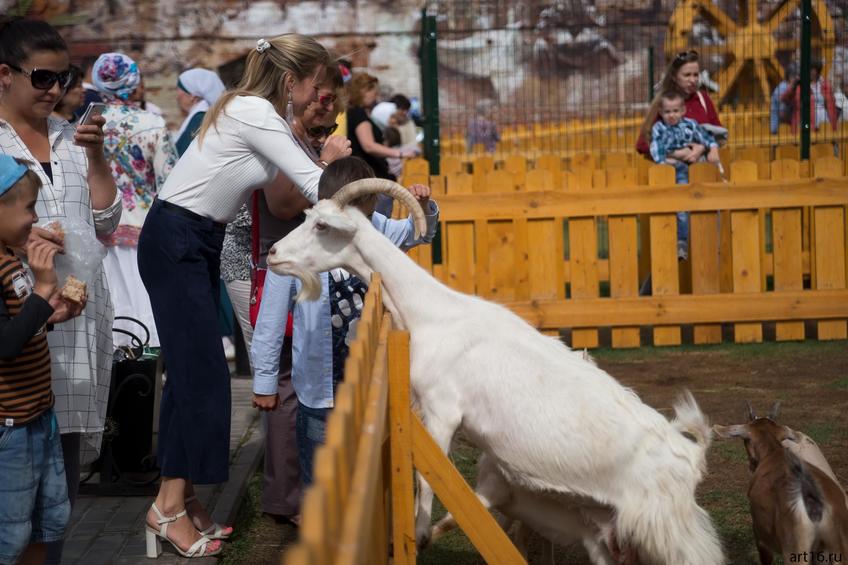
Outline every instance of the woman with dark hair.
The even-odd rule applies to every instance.
[[[833,89],[829,81],[822,76],[823,64],[822,60],[812,60],[810,74],[810,123],[814,132],[829,121],[836,132],[838,117]],[[781,102],[792,105],[793,109],[791,124],[793,133],[797,131],[800,121],[801,95],[800,79],[797,77],[781,97]]]
[[[55,117],[67,120],[72,125],[77,119],[76,111],[83,105],[84,95],[84,89],[82,85],[82,72],[80,68],[72,64],[70,68],[74,76],[64,95],[57,104],[52,114]]]
[[[0,22],[0,152],[32,162],[31,170],[39,176],[43,187],[38,196],[36,212],[43,221],[77,218],[90,227],[92,235],[107,236],[117,228],[122,212],[121,202],[103,151],[103,117],[95,116],[87,123],[74,127],[50,114],[73,80],[67,46],[56,30],[44,21],[15,18]],[[104,426],[113,356],[112,330],[113,315],[107,281],[102,270],[98,268],[88,289],[88,300],[82,316],[57,325],[48,335],[51,358],[52,387],[55,395],[55,409],[61,434],[69,497],[73,506],[79,483],[81,439],[85,438],[86,454],[97,455]],[[60,250],[64,243],[62,238],[45,229],[33,227],[27,249],[48,242]],[[48,552],[48,562],[57,562],[62,547],[53,545]]]
[[[659,112],[663,93],[678,92],[682,95],[685,103],[685,116],[701,125],[708,124],[722,128],[714,103],[705,89],[700,88],[700,69],[698,52],[692,50],[679,53],[679,54],[670,62],[641,128],[640,134],[636,147],[637,151],[650,159],[651,128],[659,119]],[[688,163],[696,163],[705,153],[708,147],[698,144],[675,151],[670,157]]]

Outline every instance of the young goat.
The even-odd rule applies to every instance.
[[[749,423],[729,426],[714,426],[715,435],[724,438],[743,438],[752,474],[748,491],[755,540],[762,565],[771,565],[774,553],[782,554],[784,563],[811,563],[822,562],[818,556],[836,556],[841,561],[843,556],[848,556],[848,508],[843,490],[834,479],[818,467],[803,460],[784,444],[798,441],[794,431],[775,422],[777,404],[767,417],[756,417],[749,405]]]
[[[725,560],[709,515],[695,502],[695,489],[703,474],[705,442],[690,442],[662,416],[601,369],[554,338],[545,337],[507,308],[449,289],[427,273],[377,233],[364,215],[348,203],[364,194],[385,193],[401,201],[412,213],[420,230],[424,230],[423,213],[410,193],[398,184],[375,178],[347,185],[330,200],[321,201],[308,211],[305,222],[271,248],[267,264],[277,273],[298,276],[303,282],[303,297],[314,299],[318,272],[344,266],[366,281],[374,271],[382,273],[384,300],[397,325],[410,331],[412,396],[427,429],[445,453],[460,425],[468,439],[494,460],[509,483],[532,491],[566,494],[588,498],[614,510],[614,531],[622,546],[637,548],[643,562],[671,565],[717,565]],[[416,534],[420,544],[429,539],[433,491],[421,480],[417,503]]]

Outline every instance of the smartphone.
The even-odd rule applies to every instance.
[[[85,112],[78,123],[82,125],[87,125],[92,117],[100,115],[105,111],[106,104],[101,102],[91,102],[88,106]]]

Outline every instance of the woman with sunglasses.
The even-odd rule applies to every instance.
[[[0,21],[0,152],[29,161],[43,184],[35,210],[43,222],[76,217],[90,226],[92,235],[106,236],[116,230],[123,208],[103,150],[103,117],[95,117],[88,123],[75,126],[50,115],[72,81],[67,45],[57,31],[45,22],[18,18]],[[98,270],[88,290],[88,300],[82,316],[56,326],[48,335],[51,357],[52,384],[59,427],[61,434],[69,497],[73,506],[79,483],[81,439],[85,438],[86,454],[96,454],[100,447],[108,397],[112,364],[112,306],[103,270]],[[63,239],[44,229],[34,227],[27,248],[46,242],[62,249]],[[61,541],[48,549],[48,562],[58,563],[61,547]]]
[[[685,104],[685,116],[702,125],[707,124],[722,127],[714,104],[706,90],[700,87],[700,69],[698,52],[690,50],[678,54],[670,63],[657,90],[657,94],[652,102],[642,126],[636,148],[638,152],[650,159],[651,130],[655,122],[659,120],[659,111],[662,100],[662,93],[673,91],[679,92],[683,96]],[[697,162],[707,150],[702,144],[676,150],[671,157],[689,163]]]

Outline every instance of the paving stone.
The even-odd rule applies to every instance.
[[[182,558],[167,544],[163,545],[164,552],[157,561],[147,559],[143,523],[152,498],[142,496],[110,497],[91,495],[78,496],[69,526],[62,561],[63,565],[214,565],[218,562],[216,557],[187,560]],[[231,523],[236,514],[249,478],[261,458],[262,442],[257,412],[250,404],[252,383],[250,379],[232,379],[233,410],[230,442],[231,450],[231,463],[230,480],[225,485],[203,485],[196,488],[198,498],[210,511],[215,520],[224,523]]]

